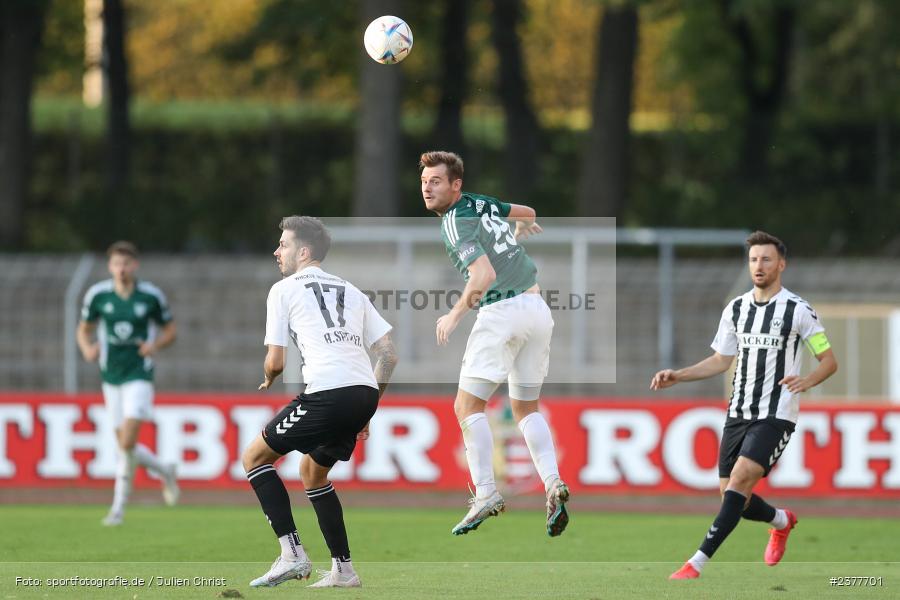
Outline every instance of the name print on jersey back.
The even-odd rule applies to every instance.
[[[312,290],[318,303],[325,325],[329,328],[335,328],[335,319],[325,300],[325,293],[334,292],[334,300],[335,314],[338,327],[345,327],[346,285],[345,281],[335,277],[322,276],[321,280],[332,280],[340,283],[329,284],[316,281],[311,281],[305,284],[306,288]],[[324,341],[329,344],[347,342],[362,348],[362,339],[360,335],[343,330],[326,331],[323,335]],[[314,274],[297,275],[297,281],[314,278]],[[297,345],[297,335],[292,335],[293,340]]]
[[[303,378],[307,385],[306,393],[310,394],[324,390],[355,385],[366,385],[377,388],[370,359],[366,349],[390,330],[391,326],[378,314],[368,297],[348,281],[327,273],[317,266],[309,266],[273,285],[267,303],[267,329],[265,343],[286,346],[289,338],[300,351]]]

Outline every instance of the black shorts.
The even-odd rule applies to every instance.
[[[374,415],[378,404],[378,390],[368,386],[359,385],[325,390],[311,394],[301,394],[279,412],[263,430],[262,435],[267,444],[277,453],[284,454],[294,450],[310,455],[316,463],[328,467],[333,466],[338,460],[349,461],[356,444],[356,436]]]
[[[764,467],[764,477],[768,475],[782,454],[795,428],[795,423],[780,419],[769,419],[749,420],[730,418],[726,420],[719,450],[719,478],[728,478],[739,456],[745,456]]]

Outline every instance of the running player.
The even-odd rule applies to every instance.
[[[742,517],[771,524],[770,537],[763,558],[770,567],[776,565],[784,555],[787,539],[798,520],[792,511],[773,507],[752,491],[760,479],[767,476],[783,452],[794,430],[799,411],[799,394],[821,383],[837,370],[837,363],[816,313],[808,303],[782,286],[781,275],[786,265],[786,247],[778,238],[758,230],[747,239],[749,269],[754,289],[730,301],[723,311],[716,336],[711,345],[715,353],[698,364],[679,370],[663,370],[654,375],[650,387],[656,391],[682,382],[708,378],[725,372],[737,356],[733,387],[719,453],[721,508],[698,550],[670,579],[696,579],[705,565]],[[802,351],[801,340],[820,363],[809,375],[800,377]]]
[[[469,512],[451,531],[456,536],[476,529],[486,519],[503,511],[506,504],[496,488],[492,463],[493,441],[485,410],[487,402],[501,382],[508,381],[512,413],[523,435],[545,489],[547,514],[546,529],[549,536],[559,536],[570,520],[565,505],[569,498],[569,489],[560,479],[553,439],[548,424],[537,407],[541,386],[548,371],[550,342],[554,323],[536,281],[536,267],[517,240],[542,232],[531,207],[504,203],[492,197],[462,192],[464,161],[455,153],[436,151],[422,154],[420,160],[422,194],[426,208],[442,217],[442,236],[448,256],[467,282],[462,296],[449,313],[438,319],[436,327],[437,343],[444,345],[468,310],[479,307],[477,318],[469,337],[462,365],[454,409],[463,433],[467,461],[476,490]],[[515,231],[511,231],[507,219],[515,221]]]
[[[265,343],[268,349],[264,364],[264,380],[258,389],[267,390],[284,369],[286,345],[292,340],[300,351],[306,391],[283,408],[242,454],[243,466],[265,514],[281,544],[281,553],[267,573],[249,583],[252,587],[274,586],[290,579],[308,579],[312,566],[298,536],[287,491],[273,465],[280,457],[294,450],[304,453],[300,467],[303,484],[332,557],[332,570],[320,572],[323,577],[309,587],[360,587],[360,580],[352,565],[341,503],[327,475],[337,461],[349,460],[358,439],[368,438],[368,424],[398,360],[390,336],[391,327],[379,314],[368,298],[349,282],[323,271],[320,266],[331,245],[330,235],[318,218],[291,215],[280,222],[282,234],[274,256],[284,279],[272,286],[268,296]],[[371,348],[377,360],[374,371],[366,350]]]
[[[150,282],[138,280],[135,276],[139,266],[137,249],[131,242],[120,241],[111,245],[108,251],[108,269],[113,278],[94,284],[85,295],[77,336],[77,341],[83,357],[89,362],[99,361],[104,400],[115,429],[119,449],[112,506],[102,522],[109,527],[122,524],[136,465],[142,466],[162,479],[164,501],[170,506],[176,503],[179,495],[174,464],[165,465],[144,445],[137,443],[141,425],[152,418],[154,392],[153,381],[154,369],[152,356],[175,341],[176,329],[164,293]]]

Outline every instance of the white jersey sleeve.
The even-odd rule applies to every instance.
[[[372,345],[387,333],[392,330],[392,326],[380,315],[370,299],[365,296],[364,335],[364,341],[366,348],[371,348]]]
[[[284,347],[288,347],[289,335],[289,317],[282,293],[283,286],[276,283],[270,290],[267,300],[266,332],[265,334],[264,345],[271,345]]]
[[[733,307],[735,301],[731,301],[724,309],[721,316],[717,332],[714,339],[711,344],[711,348],[719,354],[727,356],[733,356],[737,354],[738,344],[734,320]]]
[[[819,320],[817,315],[810,305],[805,302],[800,302],[797,306],[797,315],[798,319],[796,329],[802,340],[807,340],[813,335],[826,331]]]

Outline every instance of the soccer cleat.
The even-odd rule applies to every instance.
[[[670,575],[669,580],[695,579],[700,577],[700,572],[696,570],[692,564],[688,561],[678,570]]]
[[[361,582],[358,575],[354,571],[346,572],[342,570],[336,565],[330,570],[317,570],[319,580],[307,587],[314,588],[341,587],[345,588],[354,587],[361,587]]]
[[[469,499],[470,508],[464,519],[455,526],[450,532],[454,535],[463,535],[478,528],[483,521],[492,516],[497,516],[505,510],[505,504],[503,499],[499,492],[495,491],[492,495],[484,499],[473,497]]]
[[[767,565],[774,566],[778,564],[782,558],[785,552],[787,539],[791,531],[796,525],[798,520],[795,514],[789,510],[785,510],[788,520],[788,525],[782,529],[769,529],[770,537],[764,553],[764,559]]]
[[[291,579],[307,579],[312,571],[311,563],[305,555],[301,558],[296,560],[289,560],[279,556],[272,565],[269,571],[260,577],[250,582],[250,587],[273,587]]]
[[[118,526],[123,524],[124,518],[124,513],[120,511],[112,511],[112,509],[102,521],[101,521],[104,526]]]
[[[548,536],[555,537],[561,535],[568,525],[569,517],[565,505],[568,502],[570,495],[569,489],[565,483],[557,479],[551,487],[547,494],[547,500],[546,504],[547,514],[547,521],[546,525]]]
[[[176,464],[172,463],[166,467],[162,474],[163,482],[162,492],[164,501],[167,506],[172,506],[176,505],[180,496],[180,490],[176,478]]]

